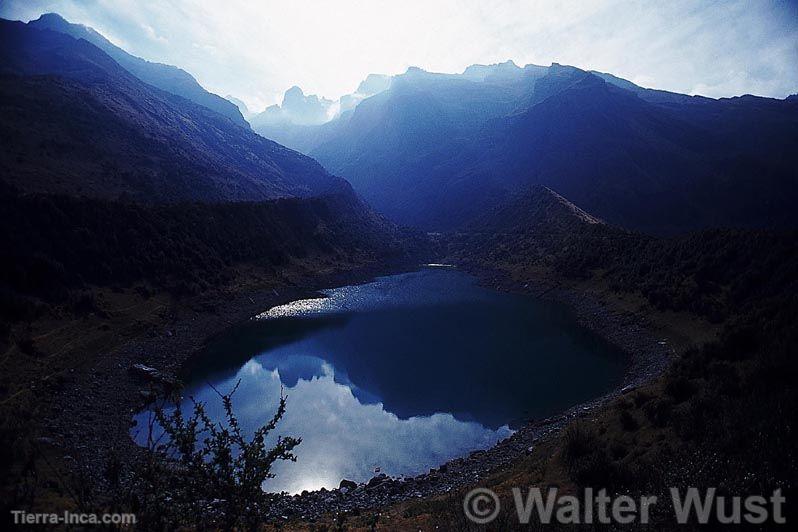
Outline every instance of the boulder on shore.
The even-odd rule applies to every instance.
[[[176,384],[175,379],[170,376],[165,374],[157,369],[140,363],[135,363],[128,370],[135,375],[148,381],[159,383],[168,388]]]
[[[345,489],[349,491],[356,489],[359,485],[355,482],[347,479],[342,479],[339,485],[339,489]]]

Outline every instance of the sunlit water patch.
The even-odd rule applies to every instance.
[[[212,341],[187,371],[187,395],[206,403],[212,418],[222,420],[221,404],[211,386],[226,392],[241,380],[233,401],[244,430],[252,432],[271,417],[278,403],[281,386],[289,396],[287,412],[276,433],[302,437],[297,463],[283,462],[274,467],[277,477],[266,482],[264,489],[291,492],[337,486],[341,479],[367,481],[377,469],[391,475],[414,475],[473,450],[486,448],[513,433],[511,428],[530,419],[546,416],[603,393],[621,380],[625,358],[594,335],[579,327],[571,316],[560,307],[526,297],[496,292],[478,286],[472,277],[451,268],[429,268],[416,272],[379,278],[370,283],[326,290],[322,298],[307,299],[275,307]],[[147,411],[138,415],[139,427],[146,426]],[[141,443],[147,435],[134,429],[134,437]]]

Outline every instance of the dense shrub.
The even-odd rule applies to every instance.
[[[122,287],[144,283],[156,289],[166,289],[178,294],[194,294],[231,280],[231,265],[251,262],[276,270],[292,260],[310,256],[326,256],[332,259],[352,257],[356,255],[390,257],[404,252],[402,238],[395,228],[367,210],[353,194],[305,199],[287,199],[253,203],[143,205],[57,196],[22,196],[2,188],[0,197],[0,317],[13,321],[29,319],[36,313],[36,301],[71,302],[77,310],[90,310],[94,306],[86,293],[75,295],[89,285]]]
[[[147,452],[134,468],[123,504],[138,514],[140,527],[154,530],[171,529],[193,523],[198,529],[213,529],[256,528],[268,508],[270,495],[262,490],[263,481],[273,477],[271,467],[278,460],[296,460],[293,450],[302,440],[294,437],[279,437],[273,447],[267,447],[266,440],[286,412],[286,396],[281,396],[277,411],[270,421],[256,430],[250,439],[244,435],[232,408],[232,397],[237,388],[238,383],[230,393],[219,395],[224,407],[226,423],[214,423],[206,413],[204,404],[194,402],[191,416],[184,417],[178,403],[170,414],[161,405],[155,406],[153,419],[164,432],[155,437],[154,425],[150,424]],[[119,474],[110,468],[110,475]]]

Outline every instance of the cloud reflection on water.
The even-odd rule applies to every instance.
[[[298,378],[293,386],[284,387],[288,398],[288,409],[276,432],[283,435],[301,436],[303,441],[296,451],[297,463],[281,462],[274,467],[277,477],[266,482],[264,488],[270,491],[285,491],[296,493],[306,490],[337,487],[342,478],[363,482],[373,476],[375,467],[394,475],[415,475],[457,456],[479,448],[486,448],[513,433],[506,425],[494,431],[473,422],[458,421],[451,414],[439,413],[402,420],[384,409],[382,403],[362,404],[350,386],[336,382],[334,367],[320,360],[320,374],[308,378]],[[244,430],[250,432],[268,419],[278,403],[282,381],[279,369],[266,369],[256,358],[245,363],[234,377],[214,385],[224,393],[240,378],[242,383],[234,396],[234,407]],[[211,418],[218,419],[223,415],[218,397],[206,386],[187,392],[197,400],[206,403]]]

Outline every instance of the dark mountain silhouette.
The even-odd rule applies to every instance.
[[[39,19],[30,22],[31,26],[38,29],[47,29],[66,34],[78,39],[84,39],[98,47],[110,56],[125,69],[144,82],[171,93],[185,98],[214,111],[228,118],[238,125],[248,128],[249,126],[236,106],[222,97],[207,91],[188,73],[174,66],[150,62],[132,55],[113,44],[93,29],[83,25],[70,23],[56,13],[42,14]]]
[[[593,225],[605,225],[603,221],[588,213],[546,186],[534,184],[529,190],[494,208],[478,218],[468,226],[467,230],[498,233],[515,232],[546,232],[559,231],[566,232]]]
[[[203,106],[144,83],[87,40],[0,19],[0,228],[0,318],[29,319],[47,305],[64,303],[97,286],[129,287],[138,283],[179,294],[193,294],[240,281],[242,264],[256,269],[258,278],[279,279],[286,272],[305,274],[345,269],[404,256],[411,235],[403,233],[364,204],[346,181],[329,174],[315,160],[261,137]]]
[[[592,269],[623,261],[625,257],[633,257],[636,251],[652,242],[652,237],[608,224],[582,209],[550,188],[542,185],[533,185],[480,215],[457,231],[449,234],[447,259],[489,270],[497,268],[526,275],[529,269],[543,268],[548,276],[553,272],[565,276],[586,277]]]
[[[390,89],[363,101],[350,113],[317,129],[314,136],[304,136],[305,145],[300,146],[332,171],[346,176],[357,190],[386,213],[398,220],[427,227],[434,226],[422,223],[417,215],[408,213],[417,209],[431,209],[427,199],[436,184],[431,178],[440,162],[456,160],[459,152],[469,144],[487,120],[507,115],[517,108],[523,76],[517,78],[517,83],[494,83],[470,81],[458,75],[434,74],[418,69],[410,69],[404,74],[393,78]],[[445,201],[457,201],[458,189],[447,189]]]
[[[469,161],[459,173],[459,186],[500,196],[528,182],[551,185],[565,196],[612,223],[655,233],[666,233],[706,227],[729,226],[794,226],[797,220],[792,207],[798,199],[795,166],[798,161],[798,106],[789,102],[753,97],[720,100],[702,99],[658,104],[606,82],[594,75],[574,70],[546,89],[553,94],[524,111],[492,123],[462,159]]]
[[[344,177],[379,210],[400,222],[434,230],[458,228],[535,183],[550,186],[608,222],[655,233],[670,233],[715,226],[762,227],[795,227],[794,205],[798,199],[795,169],[798,157],[798,106],[795,99],[779,100],[749,96],[717,100],[643,88],[609,74],[593,73],[564,65],[518,67],[511,63],[471,66],[461,75],[434,74],[413,68],[394,78],[388,90],[362,101],[354,110],[325,125],[295,130],[284,141],[319,160],[329,170]]]
[[[24,192],[59,193],[100,198],[150,202],[201,201],[252,201],[291,196],[307,197],[349,188],[344,181],[328,174],[317,162],[238,126],[216,112],[142,82],[92,43],[57,32],[36,29],[23,23],[2,21],[0,96],[3,118],[0,124],[0,166],[5,181]]]

